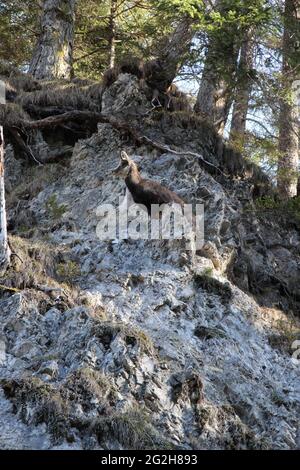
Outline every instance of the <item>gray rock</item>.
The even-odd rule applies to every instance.
[[[159,155],[148,146],[135,147],[108,124],[98,124],[98,132],[91,137],[77,142],[69,166],[26,202],[39,226],[34,240],[20,240],[17,252],[27,260],[12,279],[21,284],[22,293],[4,293],[0,300],[0,337],[5,346],[0,363],[0,381],[18,414],[13,414],[10,403],[0,394],[0,448],[102,448],[123,449],[137,446],[137,437],[127,429],[138,430],[138,439],[149,437],[148,445],[174,445],[189,449],[292,449],[299,448],[300,367],[292,361],[291,343],[299,329],[300,237],[298,232],[273,221],[271,226],[243,210],[243,201],[249,201],[252,183],[246,179],[232,181],[226,178],[226,187],[199,164],[199,159],[190,155],[178,157],[168,152]],[[141,165],[143,176],[164,183],[190,202],[205,202],[205,246],[192,260],[186,253],[182,241],[122,240],[118,242],[99,240],[95,229],[99,220],[96,214],[99,204],[117,204],[125,199],[125,182],[111,173],[118,162],[120,149],[125,149]],[[217,164],[214,136],[209,133],[207,126],[179,126],[176,115],[164,114],[164,118],[142,120],[150,105],[135,78],[123,74],[103,95],[103,112],[123,118],[132,123],[138,120],[142,132],[156,141],[164,142],[180,151],[198,152],[213,164]],[[30,267],[33,259],[26,253],[33,245],[36,256],[33,266],[52,281],[61,282],[66,295],[60,296],[44,293],[34,288],[34,283],[24,290],[20,278]],[[57,194],[58,203],[67,206],[67,212],[55,224],[45,207],[52,194]],[[57,264],[65,266],[66,279],[56,279]],[[41,254],[50,247],[51,257],[46,262]],[[46,423],[37,425],[42,416]],[[51,444],[55,435],[59,442]]]
[[[58,376],[59,370],[58,362],[54,360],[53,360],[42,363],[42,364],[38,371],[39,374],[44,374],[48,375],[51,379],[55,378]]]

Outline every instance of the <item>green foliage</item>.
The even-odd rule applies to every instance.
[[[203,276],[210,277],[213,275],[213,268],[211,267],[207,267],[202,271],[201,275],[202,274]]]
[[[288,200],[282,200],[278,199],[273,196],[264,196],[264,197],[256,199],[255,204],[257,212],[261,215],[265,215],[269,214],[282,222],[300,224],[300,197],[296,197]]]
[[[75,261],[68,260],[70,261],[59,263],[57,264],[56,269],[56,273],[59,278],[61,281],[70,282],[74,280],[81,274],[80,267]]]
[[[109,44],[111,36],[110,25],[110,1],[99,2],[95,0],[79,0],[77,8],[74,54],[74,71],[77,76],[87,78],[98,78],[109,66]],[[154,47],[171,29],[169,18],[157,9],[157,2],[136,0],[132,2],[127,0],[118,3],[116,17],[116,56],[117,62],[129,54],[146,60],[152,56]]]
[[[45,205],[47,210],[48,210],[50,217],[55,220],[59,220],[66,211],[67,210],[67,206],[63,204],[59,205],[57,201],[57,197],[54,193],[53,195],[49,197]]]
[[[198,20],[202,19],[205,11],[205,2],[202,0],[157,0],[157,7],[159,12],[163,12],[165,14],[170,14],[174,15],[174,13],[179,14],[177,15],[188,14],[193,18],[197,18]]]
[[[9,61],[11,64],[19,66],[26,66],[30,61],[36,38],[39,33],[39,25],[40,3],[38,0],[8,0],[4,2],[0,2],[0,15],[1,19],[0,24],[0,58]]]

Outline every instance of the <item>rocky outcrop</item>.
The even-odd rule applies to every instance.
[[[164,125],[173,118],[172,133],[183,136],[181,142],[172,142],[182,155],[159,152],[147,146],[136,146],[107,124],[101,124],[93,137],[78,142],[68,163],[39,168],[33,173],[25,169],[17,182],[15,174],[8,202],[15,234],[11,239],[12,247],[26,263],[16,258],[14,267],[1,282],[18,292],[1,289],[0,376],[5,407],[0,413],[0,421],[9,420],[18,430],[15,435],[1,436],[0,446],[19,448],[52,448],[56,446],[80,448],[275,449],[294,449],[299,447],[299,363],[292,358],[292,345],[299,332],[299,287],[300,235],[296,228],[284,226],[274,220],[262,220],[253,210],[250,180],[209,173],[196,156],[187,152],[197,152],[213,163],[217,162],[215,153],[210,150],[208,134],[204,143],[201,129],[192,131],[184,116],[151,115],[142,107],[143,96],[138,94],[135,79],[123,75],[105,93],[113,95],[118,88],[115,100],[105,96],[105,112],[122,113],[122,102],[136,116],[140,131],[157,141],[170,145],[170,127]],[[145,177],[155,179],[174,190],[187,201],[205,203],[206,243],[191,262],[180,243],[145,240],[98,240],[96,229],[98,221],[97,209],[100,204],[117,203],[125,197],[125,183],[113,176],[112,170],[117,164],[121,147],[134,157]],[[17,195],[23,209],[32,215],[33,224],[22,229],[16,222],[19,216],[13,204]],[[40,428],[38,443],[34,437]]]

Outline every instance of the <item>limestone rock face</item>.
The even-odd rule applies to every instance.
[[[0,382],[3,392],[0,396],[0,448],[93,448],[127,449],[148,448],[208,449],[294,449],[299,447],[300,375],[299,362],[292,358],[293,344],[299,335],[300,235],[297,229],[272,220],[258,219],[254,212],[243,210],[251,199],[251,182],[209,173],[196,156],[158,152],[147,146],[135,147],[108,124],[101,124],[91,138],[77,142],[69,166],[51,166],[51,177],[25,201],[36,222],[27,233],[12,237],[12,244],[25,263],[15,260],[15,272],[6,279],[20,291],[0,291]],[[124,180],[113,175],[121,149],[125,149],[139,165],[143,176],[160,182],[176,192],[187,202],[205,205],[205,246],[190,260],[181,241],[98,239],[97,231],[100,204],[127,204]],[[150,137],[183,152],[197,152],[213,163],[217,161],[210,138],[179,118],[154,114],[140,122],[140,130]],[[128,110],[143,106],[143,94],[138,92],[136,78],[121,76],[103,98],[104,109],[126,118]],[[170,141],[170,134],[182,135],[181,143]],[[173,118],[173,128],[167,125]]]
[[[104,91],[102,98],[102,112],[105,114],[110,114],[126,116],[129,118],[136,117],[144,113],[151,108],[150,107],[145,95],[141,90],[138,78],[132,76],[128,74],[120,74],[117,81]]]

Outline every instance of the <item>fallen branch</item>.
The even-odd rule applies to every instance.
[[[40,165],[42,165],[42,164],[34,155],[32,151],[28,145],[25,142],[21,136],[16,128],[10,128],[9,131],[13,141],[19,148],[29,159],[33,159],[34,161]]]
[[[23,128],[30,129],[43,129],[51,127],[53,128],[70,121],[83,122],[90,122],[96,125],[98,121],[99,122],[109,123],[109,117],[105,116],[100,113],[89,111],[72,110],[74,111],[68,111],[61,114],[52,115],[48,117],[34,121],[24,120],[20,121]]]
[[[0,289],[5,290],[11,291],[14,292],[21,292],[21,290],[16,288],[10,287],[0,284]]]
[[[152,145],[151,146],[160,150],[166,151],[166,152],[180,156],[191,156],[196,158],[209,167],[210,167],[217,171],[224,176],[226,175],[220,170],[220,168],[204,159],[201,155],[195,152],[187,151],[174,151],[176,150],[170,148],[168,145],[164,145],[158,142],[153,141],[149,138],[145,136],[142,136],[144,141],[142,142],[150,145]]]

